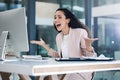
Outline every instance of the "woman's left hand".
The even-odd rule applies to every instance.
[[[92,43],[97,40],[99,39],[97,38],[84,38],[86,46],[86,49],[90,52],[94,51],[93,50]]]

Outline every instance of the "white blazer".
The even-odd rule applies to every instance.
[[[86,37],[88,37],[88,34],[86,30],[84,29],[79,28],[75,29],[71,29],[71,27],[69,32],[68,39],[68,46],[69,52],[68,50],[69,57],[75,57],[90,56],[96,56],[96,53],[93,51],[92,53],[87,51],[86,48],[85,42],[84,39]],[[56,36],[56,42],[59,56],[61,56],[61,47],[63,39],[63,35],[62,32],[60,33]]]

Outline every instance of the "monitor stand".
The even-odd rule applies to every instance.
[[[6,44],[8,33],[8,31],[2,31],[2,33],[0,37],[0,59],[4,60],[5,58],[5,52]]]

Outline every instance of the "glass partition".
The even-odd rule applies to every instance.
[[[98,6],[102,6],[107,5],[116,4],[120,3],[120,0],[91,0],[93,1],[93,5],[94,7]]]
[[[25,1],[23,0],[0,0],[0,11],[8,10],[11,9],[20,7],[25,6],[24,3],[25,5]]]
[[[93,30],[95,37],[99,38],[98,42],[94,44],[96,45],[95,48],[97,52],[98,56],[102,54],[106,56],[106,57],[110,57],[118,60],[120,59],[120,44],[119,46],[120,40],[120,30],[119,32],[120,28],[120,12],[118,12],[118,8],[120,5],[120,1],[118,0],[93,0],[93,6],[94,4],[92,11],[93,9],[92,13],[93,12],[92,14],[93,18],[93,24],[92,24],[94,31]],[[118,80],[120,79],[119,75],[120,77],[120,71],[116,71],[118,70],[114,71],[108,71],[96,72],[96,76],[95,74],[94,80]],[[96,13],[97,12],[99,13]]]

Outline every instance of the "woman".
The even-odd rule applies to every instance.
[[[91,44],[94,40],[97,40],[97,38],[95,39],[90,39],[88,33],[89,35],[89,32],[87,28],[87,26],[86,26],[79,21],[79,19],[68,10],[64,8],[60,8],[56,10],[54,17],[54,25],[55,29],[59,32],[57,36],[56,37],[56,42],[58,50],[58,52],[57,52],[51,48],[48,47],[45,42],[41,39],[39,40],[41,41],[37,41],[33,40],[30,42],[33,44],[37,44],[43,47],[47,50],[49,55],[56,58],[56,57],[67,58],[73,57],[75,58],[79,58],[85,56],[96,57],[96,53],[95,53],[93,48]],[[69,76],[67,80],[92,80],[92,72],[90,73],[83,73],[69,74]],[[66,78],[68,75],[65,76],[65,77]]]

